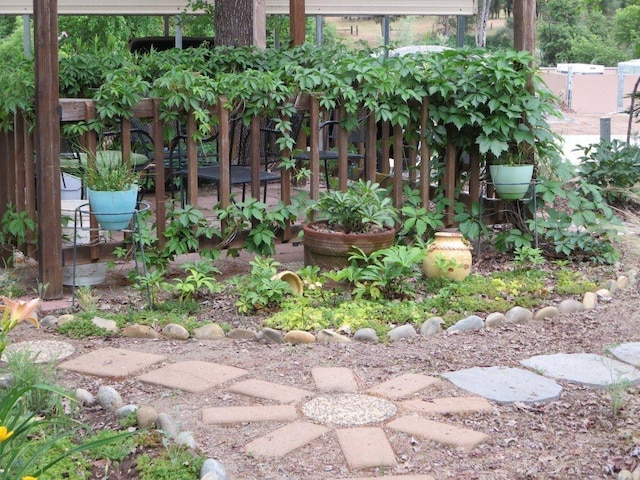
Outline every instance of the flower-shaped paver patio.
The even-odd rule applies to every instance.
[[[387,432],[400,432],[456,448],[472,449],[489,439],[485,433],[425,418],[425,416],[493,412],[493,406],[482,397],[450,397],[433,399],[419,394],[436,386],[441,380],[427,375],[411,373],[396,376],[365,390],[361,389],[352,370],[344,367],[313,367],[310,372],[315,385],[313,391],[248,377],[249,371],[222,364],[197,361],[180,361],[137,375],[144,367],[151,368],[162,361],[162,357],[126,350],[103,349],[106,351],[95,351],[62,364],[61,368],[104,377],[119,376],[125,371],[142,382],[195,393],[200,393],[214,387],[256,399],[272,401],[271,405],[261,404],[202,408],[202,421],[206,424],[230,425],[251,422],[279,422],[285,425],[250,441],[243,448],[251,456],[282,457],[320,437],[333,441],[333,436],[324,435],[334,431],[347,464],[352,471],[380,467],[391,468],[397,466],[396,455],[387,437]],[[433,480],[429,475],[386,477],[407,480]],[[126,369],[120,362],[136,367]]]

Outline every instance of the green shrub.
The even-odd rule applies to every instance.
[[[583,154],[580,158],[581,163],[579,170],[585,181],[600,187],[602,195],[609,204],[621,206],[630,203],[638,203],[638,195],[640,191],[638,187],[640,180],[640,147],[636,145],[631,145],[619,140],[615,139],[611,141],[602,140],[598,143],[579,148],[583,149]]]

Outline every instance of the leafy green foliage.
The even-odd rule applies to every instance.
[[[473,202],[470,209],[466,207],[463,203],[459,202],[455,206],[455,212],[454,221],[458,223],[458,228],[465,238],[473,242],[481,236],[488,236],[488,228],[482,220],[482,206],[477,202]]]
[[[214,207],[214,212],[219,220],[226,223],[222,238],[231,239],[240,231],[245,228],[249,230],[243,246],[248,252],[263,256],[275,255],[275,244],[277,232],[283,230],[290,222],[294,222],[308,203],[306,192],[292,198],[291,204],[286,204],[282,201],[268,208],[266,204],[254,198],[249,198],[243,202],[234,202],[224,209],[219,206]],[[232,255],[237,253],[237,249],[233,248],[229,250]]]
[[[611,264],[618,260],[619,254],[612,243],[616,240],[620,222],[613,211],[603,198],[598,187],[587,183],[584,179],[578,178],[574,183],[562,185],[562,180],[546,180],[536,187],[540,193],[542,201],[538,208],[544,208],[547,215],[529,223],[530,228],[538,228],[539,235],[546,241],[550,242],[555,252],[571,259],[588,259],[596,263],[606,263]],[[561,209],[546,208],[544,203],[555,195],[566,201],[567,208]]]
[[[211,274],[218,274],[221,272],[207,260],[202,260],[180,266],[189,273],[185,278],[176,280],[173,285],[173,289],[178,293],[181,301],[190,300],[198,297],[206,292],[211,293],[219,293],[224,289],[223,285],[217,282]]]
[[[63,412],[64,408],[61,402],[61,397],[56,392],[46,389],[32,388],[33,386],[41,384],[54,384],[55,376],[55,363],[36,363],[38,359],[30,352],[14,352],[7,355],[7,361],[8,369],[12,375],[12,381],[13,387],[26,389],[21,399],[21,404],[24,409],[44,415]]]
[[[426,241],[439,228],[444,227],[443,217],[444,205],[442,202],[437,202],[434,209],[427,210],[427,208],[421,205],[421,201],[418,190],[405,186],[403,192],[405,201],[400,211],[402,223],[402,227],[398,234],[399,242],[406,243],[410,243],[415,242],[419,244]]]
[[[18,211],[13,204],[9,202],[6,206],[6,210],[0,222],[1,227],[0,232],[0,247],[6,250],[10,250],[26,242],[28,235],[34,233],[36,229],[35,221],[30,218],[27,211]]]
[[[45,391],[60,398],[54,403],[73,402],[73,398],[59,388],[42,383],[32,384],[30,380],[5,390],[0,390],[0,426],[6,429],[7,436],[0,443],[0,464],[4,465],[0,473],[0,480],[12,480],[26,476],[36,477],[44,479],[71,478],[83,479],[87,477],[79,472],[77,477],[70,476],[69,472],[87,471],[90,464],[80,453],[99,448],[109,443],[117,443],[129,437],[130,433],[105,435],[98,439],[87,440],[83,433],[92,429],[75,421],[63,411],[48,411],[43,414],[29,409],[23,399],[35,390]]]
[[[336,282],[345,281],[350,285],[352,294],[355,299],[368,299],[375,300],[410,299],[416,296],[416,281],[422,274],[419,265],[425,255],[425,250],[420,247],[410,247],[402,245],[393,246],[375,251],[368,255],[356,247],[354,252],[349,256],[350,266],[332,274],[331,278]]]
[[[392,325],[411,323],[417,324],[424,319],[425,310],[418,302],[378,302],[363,300],[344,302],[332,307],[313,305],[310,299],[304,298],[285,302],[281,311],[273,315],[264,321],[264,325],[275,329],[290,330],[318,331],[325,328],[338,329],[344,329],[353,332],[361,328],[372,328],[377,331],[378,336],[384,338]]]
[[[166,260],[173,259],[175,256],[198,251],[200,244],[199,237],[211,238],[215,235],[221,235],[218,229],[209,225],[203,213],[192,205],[187,205],[183,208],[175,208],[168,213],[168,218],[169,222],[166,227],[164,234],[166,242],[160,256]]]
[[[128,160],[123,162],[115,161],[102,162],[94,157],[87,161],[87,165],[80,174],[84,177],[85,185],[90,189],[96,191],[127,191],[138,181],[138,175],[134,170]],[[92,155],[88,151],[87,155]]]
[[[519,268],[524,268],[528,266],[536,266],[544,264],[546,262],[543,256],[541,249],[532,247],[527,245],[522,245],[515,248],[515,255],[514,260],[516,264]]]
[[[315,207],[323,218],[328,222],[328,226],[332,229],[346,233],[365,233],[381,229],[392,228],[398,220],[398,214],[387,191],[378,184],[368,181],[360,180],[355,182],[344,192],[337,190],[326,191],[322,193]]]
[[[90,318],[76,318],[75,320],[56,327],[59,332],[72,338],[102,337],[114,335],[113,332],[110,332],[93,324]]]
[[[615,139],[609,142],[603,140],[596,144],[592,144],[585,147],[578,147],[583,150],[583,154],[580,158],[581,163],[578,170],[586,182],[600,187],[600,193],[609,204],[620,206],[630,203],[638,203],[640,192],[638,185],[640,181],[640,147]]]
[[[250,274],[233,278],[231,284],[238,297],[236,304],[237,309],[241,313],[248,313],[276,307],[280,305],[291,292],[291,289],[288,283],[276,277],[277,269],[281,264],[268,257],[260,257],[256,256],[253,260],[249,262],[252,267]]]
[[[556,280],[556,284],[555,289],[557,294],[562,295],[581,295],[588,291],[592,291],[596,289],[597,283],[585,277],[583,273],[579,271],[574,271],[567,268],[561,268],[553,272]]]
[[[139,456],[136,463],[136,467],[139,473],[141,480],[191,480],[198,477],[200,469],[206,458],[199,456],[195,457],[189,450],[183,447],[172,445],[167,448],[160,457],[153,458],[146,454]]]

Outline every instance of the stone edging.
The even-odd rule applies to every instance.
[[[492,328],[511,323],[526,323],[534,319],[538,320],[555,317],[560,314],[575,313],[593,309],[601,302],[607,303],[613,301],[613,295],[616,291],[626,289],[637,284],[637,272],[633,269],[613,280],[607,280],[597,291],[584,293],[582,300],[568,299],[562,301],[556,306],[545,306],[534,312],[528,309],[517,306],[504,313],[494,312],[483,318],[477,315],[472,315],[463,319],[446,329],[450,333],[468,330],[476,330],[484,328]],[[257,332],[243,328],[235,328],[226,333],[217,323],[210,323],[196,329],[192,338],[198,340],[219,340],[225,338],[274,343],[305,344],[314,343],[347,343],[353,340],[364,342],[376,342],[381,341],[373,328],[360,329],[354,333],[352,338],[342,333],[329,329],[322,330],[315,334],[299,330],[292,330],[285,333],[266,327]],[[127,326],[119,330],[115,321],[94,317],[91,322],[99,328],[131,338],[154,339],[186,340],[192,337],[181,324],[168,324],[159,332],[150,326],[137,324]],[[418,332],[411,324],[399,325],[388,332],[388,340],[394,341],[419,335],[430,336],[443,332],[444,320],[440,317],[431,317],[423,322]],[[59,317],[47,316],[41,322],[41,326],[53,328],[77,320],[73,314],[66,314]]]

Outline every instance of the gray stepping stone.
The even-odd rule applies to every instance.
[[[603,387],[621,381],[640,382],[640,371],[629,365],[600,355],[584,353],[572,354],[560,354],[535,356],[519,362],[525,366],[541,371],[546,375],[555,378],[595,387]]]
[[[511,403],[515,402],[530,403],[539,403],[552,401],[558,399],[562,391],[562,387],[552,380],[525,370],[516,368],[495,366],[496,367],[478,367],[441,374],[447,379],[460,388],[494,401],[501,403]]]
[[[619,360],[626,363],[633,365],[640,368],[640,342],[633,343],[622,344],[614,348],[610,349],[611,354],[615,356]]]

